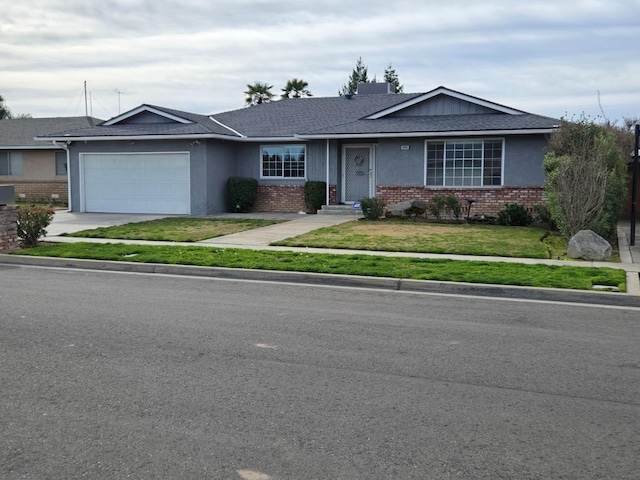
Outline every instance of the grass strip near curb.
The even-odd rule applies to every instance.
[[[254,219],[220,218],[171,217],[114,226],[92,229],[63,235],[72,237],[91,238],[101,238],[158,241],[194,242],[272,225],[284,222],[280,220]]]
[[[203,247],[161,246],[114,244],[100,244],[80,242],[39,247],[11,252],[20,255],[151,263],[305,272],[458,282],[590,290],[596,285],[616,287],[622,292],[626,291],[626,274],[624,270],[605,267],[554,266],[550,265],[440,259],[426,259],[352,254],[329,254],[283,251],[228,249]]]

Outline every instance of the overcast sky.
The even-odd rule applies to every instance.
[[[289,78],[305,79],[314,96],[336,96],[361,56],[371,75],[381,79],[386,66],[392,63],[406,92],[426,92],[440,85],[515,108],[552,117],[575,117],[583,113],[595,118],[603,112],[608,119],[621,121],[623,117],[640,117],[640,0],[482,0],[387,0],[383,1],[313,0],[309,1],[255,0],[0,0],[0,93],[14,114],[30,114],[36,117],[85,115],[83,84],[87,82],[89,114],[106,119],[145,103],[205,114],[243,108],[246,83],[268,82],[278,94]]]

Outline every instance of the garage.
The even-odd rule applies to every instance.
[[[190,159],[189,152],[155,153],[135,153],[81,154],[80,163],[81,180],[80,184],[82,204],[81,211],[90,212],[119,213],[180,214],[190,214]]]

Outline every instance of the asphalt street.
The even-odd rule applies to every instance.
[[[640,308],[562,304],[550,302],[217,279],[0,265],[0,478],[59,479],[89,478],[278,480],[283,479],[557,479],[638,478],[640,456]]]

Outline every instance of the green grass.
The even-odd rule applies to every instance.
[[[396,251],[447,254],[493,256],[528,258],[561,258],[566,252],[566,240],[556,234],[548,234],[545,229],[530,227],[508,227],[492,225],[439,224],[420,221],[394,220],[372,221],[360,220],[320,229],[299,236],[274,243],[274,245],[385,251]]]
[[[239,268],[387,277],[409,279],[446,281],[590,290],[595,285],[606,285],[626,291],[626,273],[622,269],[589,267],[534,265],[500,262],[470,261],[459,261],[443,259],[425,259],[360,255],[320,254],[293,252],[262,251],[200,247],[160,246],[86,243],[82,242],[38,247],[14,252],[19,255],[40,256],[151,263],[194,265],[216,267]]]
[[[278,220],[219,218],[169,217],[155,220],[108,227],[104,227],[67,234],[67,236],[87,238],[105,238],[137,240],[187,242],[195,242],[207,239],[271,225],[282,222]]]

